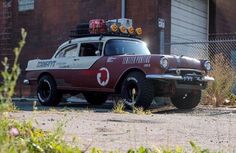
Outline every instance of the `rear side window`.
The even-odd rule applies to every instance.
[[[63,57],[69,58],[78,56],[78,50],[77,49],[78,45],[76,44],[72,45],[71,45],[64,48],[60,51],[58,53],[56,56],[56,58],[65,58]]]
[[[80,54],[78,55],[83,56],[97,56],[96,53],[96,51],[100,51],[100,56],[102,52],[103,43],[99,42],[92,42],[90,43],[81,43],[80,50]]]

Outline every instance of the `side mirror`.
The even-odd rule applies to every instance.
[[[95,51],[96,56],[100,56],[101,54],[99,50]]]

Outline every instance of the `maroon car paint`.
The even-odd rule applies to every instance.
[[[135,69],[141,71],[145,74],[161,74],[166,72],[160,68],[160,59],[164,55],[120,55],[118,56],[104,56],[97,60],[91,68],[82,70],[80,69],[58,69],[39,71],[31,71],[27,72],[27,78],[31,81],[37,81],[40,75],[44,73],[50,74],[56,81],[58,89],[65,90],[71,90],[92,91],[111,92],[115,92],[115,88],[123,75],[127,72]],[[185,57],[179,57],[179,58],[171,56],[164,56],[168,59],[170,68],[185,68],[201,70],[203,71],[201,63],[190,59]],[[101,86],[97,78],[98,73],[100,73],[99,69],[106,68],[109,74],[109,78],[107,85]],[[105,82],[108,78],[103,73],[102,78]]]

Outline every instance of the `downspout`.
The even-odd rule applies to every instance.
[[[125,18],[126,14],[126,0],[122,0],[121,3],[122,3],[121,6],[121,18]]]

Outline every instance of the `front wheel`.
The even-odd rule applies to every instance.
[[[152,102],[154,95],[154,89],[152,83],[148,80],[146,79],[144,74],[140,72],[130,72],[126,77],[123,82],[121,90],[121,96],[127,106],[131,108],[131,107],[135,106],[136,107],[143,107],[144,109],[148,109],[150,106]]]
[[[56,83],[55,82],[53,78],[47,75],[45,75],[39,79],[37,91],[37,95],[38,99],[41,104],[41,105],[48,106],[54,106],[58,105],[62,97],[62,96],[57,89]]]
[[[108,97],[108,95],[104,93],[89,92],[87,92],[83,93],[83,94],[88,103],[90,103],[92,105],[101,105],[106,102],[106,101]]]
[[[172,104],[176,107],[180,109],[192,109],[194,108],[200,103],[201,99],[201,90],[196,90],[188,93],[184,93],[175,95],[172,97],[171,98]]]

